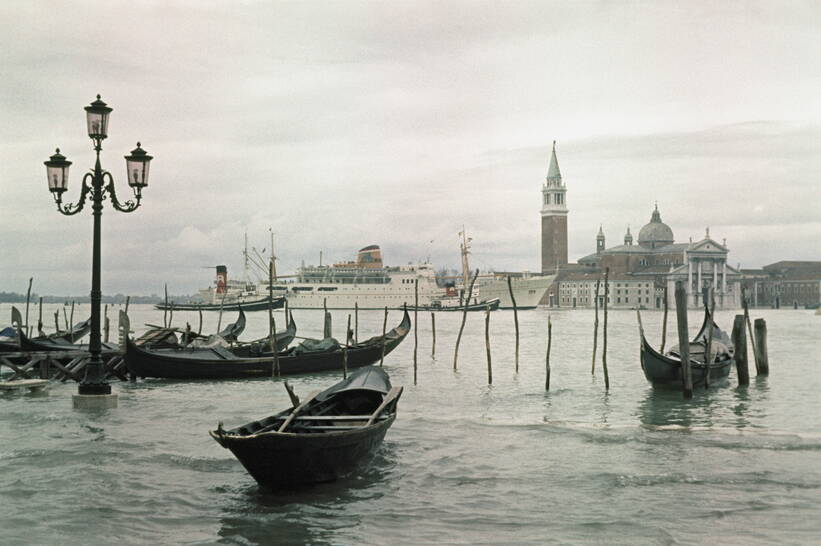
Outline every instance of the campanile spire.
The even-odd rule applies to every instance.
[[[559,167],[556,152],[556,141],[554,140],[549,162],[547,175],[542,190],[543,195],[541,212],[542,222],[542,273],[551,273],[555,271],[557,265],[567,264],[567,220],[568,210],[566,202],[566,190]]]

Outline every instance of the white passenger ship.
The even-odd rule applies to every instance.
[[[384,267],[380,249],[378,245],[370,245],[359,250],[356,261],[324,266],[303,266],[298,269],[293,281],[273,283],[273,296],[286,295],[289,308],[296,309],[316,308],[341,309],[382,309],[386,307],[393,309],[402,308],[406,303],[410,308],[415,303],[415,284],[418,280],[418,302],[420,306],[429,306],[446,298],[444,289],[437,286],[434,269],[430,263],[413,264],[394,267]],[[267,293],[268,282],[260,286],[262,293]]]

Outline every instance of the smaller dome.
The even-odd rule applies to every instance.
[[[656,248],[674,243],[673,233],[670,227],[661,221],[660,214],[656,204],[656,207],[652,214],[651,221],[642,228],[639,233],[638,240],[639,245],[651,248]]]

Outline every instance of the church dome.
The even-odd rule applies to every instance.
[[[651,248],[656,248],[675,243],[673,233],[670,227],[661,221],[660,214],[656,205],[649,223],[642,227],[639,233],[638,240],[639,245]]]

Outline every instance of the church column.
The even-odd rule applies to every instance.
[[[697,287],[696,294],[701,294],[702,288],[702,261],[703,260],[699,259],[698,264],[698,281]]]
[[[692,260],[688,258],[688,277],[687,294],[693,293],[692,292],[693,273],[692,268]]]
[[[722,291],[726,293],[727,289],[727,269],[726,260],[722,262]]]
[[[713,268],[713,275],[712,286],[714,291],[718,290],[718,265],[717,261],[713,260],[712,264]]]

